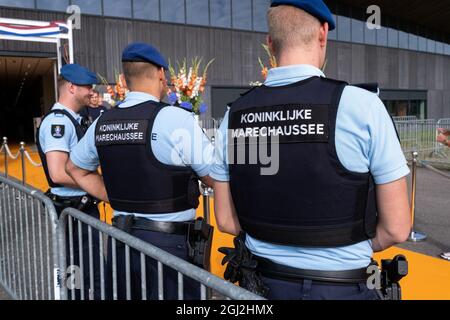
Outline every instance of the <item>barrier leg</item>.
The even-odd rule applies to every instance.
[[[7,179],[8,177],[8,162],[7,145],[7,137],[3,137],[3,144],[4,158],[5,176]]]
[[[21,156],[22,174],[22,185],[25,185],[26,183],[26,175],[25,158],[25,144],[24,142],[20,142],[20,152]]]
[[[412,174],[411,203],[411,223],[412,227],[410,235],[408,239],[408,241],[413,242],[418,242],[426,240],[427,236],[425,234],[418,232],[414,231],[415,211],[415,207],[416,185],[417,163],[418,152],[413,152],[412,154],[413,158],[412,163]]]

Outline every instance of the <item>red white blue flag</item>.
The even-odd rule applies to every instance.
[[[0,23],[0,34],[16,36],[27,37],[38,37],[55,35],[63,33],[68,33],[68,27],[66,23],[60,22],[51,22],[45,26],[31,26],[17,25],[4,23]]]

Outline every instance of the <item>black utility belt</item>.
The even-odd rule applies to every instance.
[[[61,205],[69,207],[74,207],[76,208],[82,205],[85,207],[92,205],[96,205],[100,202],[95,198],[89,195],[77,196],[61,196],[54,194],[49,190],[44,194],[54,202]]]
[[[129,233],[132,229],[149,231],[156,232],[160,232],[170,234],[187,235],[189,230],[189,226],[194,222],[164,222],[151,220],[143,218],[136,217],[132,215],[121,215],[113,218],[113,226],[114,226],[124,231]]]
[[[365,283],[370,275],[367,272],[367,268],[341,271],[330,271],[312,270],[300,269],[275,263],[262,257],[254,256],[254,259],[258,262],[257,269],[265,277],[290,281],[295,280],[308,280],[338,284],[354,284]]]

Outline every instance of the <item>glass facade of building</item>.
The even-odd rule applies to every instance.
[[[69,5],[78,5],[84,14],[144,20],[235,29],[258,32],[267,32],[266,12],[271,0],[58,0],[0,0],[0,6],[64,12]],[[334,4],[329,6],[335,15],[337,28],[328,35],[331,40],[381,46],[440,54],[450,55],[450,44],[442,40],[435,34],[411,24],[405,24],[395,18],[383,17],[381,28],[377,29],[371,29],[366,25],[367,15],[359,9]],[[427,37],[423,34],[435,35]],[[396,27],[402,24],[402,28]]]

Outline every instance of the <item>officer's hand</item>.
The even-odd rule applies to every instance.
[[[223,247],[222,247],[217,250],[225,255],[221,263],[223,265],[227,264],[227,266],[224,273],[224,279],[229,281],[233,283],[235,283],[241,280],[242,276],[240,270],[240,263],[239,259],[236,255],[237,252],[236,252],[235,248]]]

